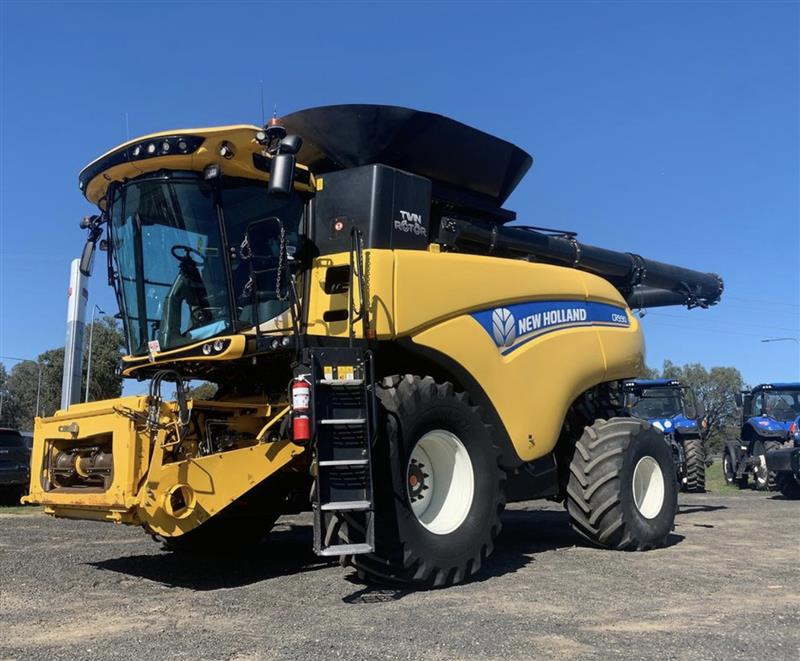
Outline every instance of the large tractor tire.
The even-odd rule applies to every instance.
[[[586,428],[577,442],[571,464],[565,504],[570,516],[572,528],[588,542],[606,548],[629,551],[646,550],[664,546],[673,527],[677,508],[678,488],[671,451],[661,435],[646,422],[635,418],[612,418],[608,420],[598,420]]]
[[[781,472],[776,474],[776,486],[783,496],[788,499],[796,500],[800,499],[800,484],[791,472]]]
[[[382,411],[377,440],[373,452],[373,471],[376,549],[374,553],[345,557],[344,562],[355,567],[360,578],[372,582],[430,587],[454,585],[475,574],[490,555],[501,528],[500,516],[505,504],[504,488],[506,475],[500,466],[500,451],[493,441],[492,428],[464,392],[457,392],[451,383],[436,383],[432,378],[407,375],[384,380],[377,392]],[[350,522],[341,526],[337,534],[347,544]]]
[[[686,480],[684,487],[685,491],[689,493],[705,493],[705,479],[706,459],[703,440],[699,439],[688,439],[683,442]]]
[[[764,491],[773,491],[777,490],[776,479],[776,473],[768,470],[766,462],[766,453],[771,451],[780,447],[780,443],[773,441],[755,441],[753,448],[753,455],[757,462],[754,471],[754,485],[757,490]]]

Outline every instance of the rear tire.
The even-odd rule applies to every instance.
[[[588,426],[576,444],[571,463],[565,504],[570,516],[572,528],[588,542],[602,547],[619,550],[645,550],[664,546],[672,529],[677,509],[678,488],[671,451],[661,435],[647,423],[635,418],[612,418],[607,421],[601,419]]]
[[[346,557],[345,562],[355,567],[361,579],[381,583],[412,585],[419,587],[440,587],[456,584],[476,573],[493,551],[494,542],[501,528],[499,516],[505,505],[504,488],[506,476],[499,464],[500,452],[492,439],[492,428],[484,421],[479,408],[471,405],[465,393],[455,391],[451,383],[437,384],[432,378],[407,375],[401,378],[387,379],[377,392],[383,414],[376,444],[373,449],[376,549],[374,553]],[[349,522],[338,529],[339,538],[347,544]]]
[[[800,484],[791,472],[781,472],[776,474],[776,484],[777,488],[785,498],[793,500],[800,499]]]
[[[689,493],[705,493],[705,478],[706,460],[703,440],[691,438],[683,442],[686,476],[685,491]]]

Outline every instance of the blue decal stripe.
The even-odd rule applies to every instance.
[[[473,317],[484,329],[498,347],[502,355],[506,355],[532,340],[553,332],[570,328],[595,326],[625,328],[630,326],[627,310],[621,307],[592,301],[533,301],[525,303],[514,304],[473,313]]]

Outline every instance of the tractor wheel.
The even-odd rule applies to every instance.
[[[240,552],[256,546],[262,541],[274,525],[280,514],[271,513],[263,518],[247,517],[214,517],[199,526],[177,537],[159,537],[167,551],[194,555],[225,554]]]
[[[677,507],[678,488],[671,451],[661,435],[645,422],[634,418],[612,418],[606,421],[601,419],[588,426],[576,444],[571,462],[565,502],[573,529],[586,540],[598,546],[620,550],[646,550],[663,546],[673,528]]]
[[[355,567],[361,579],[373,582],[431,587],[454,585],[476,573],[492,552],[495,540],[501,528],[500,516],[505,504],[504,487],[506,475],[499,465],[500,452],[492,439],[492,427],[486,423],[478,407],[471,405],[465,393],[455,391],[451,383],[438,384],[432,378],[407,375],[386,380],[377,390],[382,418],[373,452],[376,553],[345,557],[344,562]],[[339,528],[338,537],[347,544],[348,522]]]
[[[772,491],[777,490],[774,472],[767,469],[766,458],[766,453],[772,450],[780,447],[780,443],[773,441],[756,441],[753,447],[753,456],[757,462],[754,470],[755,486],[757,490],[768,491]]]
[[[726,484],[732,486],[737,484],[735,473],[735,463],[733,458],[731,452],[726,449],[723,453],[722,466],[723,473]]]
[[[795,500],[800,499],[800,484],[791,472],[781,472],[776,474],[776,484],[777,488],[785,498]]]
[[[705,453],[702,440],[690,438],[684,441],[685,472],[686,478],[685,487],[685,491],[689,493],[705,493],[705,470],[706,466]]]

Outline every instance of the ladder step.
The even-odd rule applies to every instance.
[[[371,505],[370,501],[361,500],[363,501],[346,501],[326,503],[321,506],[321,510],[326,511],[365,511],[370,509]]]
[[[362,425],[366,423],[366,418],[344,418],[340,419],[322,419],[318,421],[318,424],[323,425]]]
[[[319,555],[324,556],[353,555],[373,552],[373,547],[369,544],[343,544],[326,547],[319,552]]]
[[[333,386],[359,386],[364,383],[364,379],[321,379],[317,382],[322,385]]]
[[[368,459],[343,459],[341,460],[322,460],[318,462],[319,466],[324,467],[351,466],[363,466],[368,464]]]

